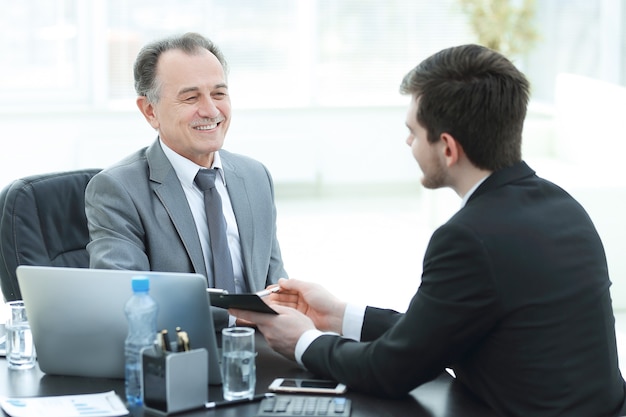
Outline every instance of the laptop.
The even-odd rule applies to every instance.
[[[222,380],[216,338],[210,304],[206,290],[206,278],[200,274],[155,272],[38,266],[19,266],[16,271],[20,288],[31,328],[40,369],[46,374],[110,378],[124,378],[124,344],[128,329],[124,306],[132,294],[131,279],[139,274],[150,278],[150,294],[158,304],[157,331],[167,328],[169,335],[175,335],[177,326],[188,333],[191,348],[207,348],[209,358],[208,373],[210,385],[220,385]]]

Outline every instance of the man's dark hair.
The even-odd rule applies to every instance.
[[[442,133],[449,133],[459,142],[471,162],[479,168],[494,171],[521,161],[521,149],[522,131],[529,99],[530,87],[528,80],[508,59],[496,51],[477,45],[463,45],[443,50],[427,58],[405,76],[400,87],[401,94],[409,94],[420,101],[416,119],[427,130],[429,143],[438,141]]]

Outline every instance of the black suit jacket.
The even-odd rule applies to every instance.
[[[616,416],[625,398],[624,382],[618,367],[614,320],[609,290],[610,284],[603,246],[592,222],[582,207],[560,187],[540,178],[523,162],[494,173],[481,184],[463,208],[433,234],[424,256],[422,282],[405,314],[367,307],[361,343],[326,334],[313,342],[303,355],[303,363],[312,372],[344,382],[353,389],[391,397],[403,395],[450,367],[455,371],[457,378],[502,416]]]

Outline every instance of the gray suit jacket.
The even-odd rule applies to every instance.
[[[91,241],[87,247],[90,257],[90,268],[109,269],[148,270],[168,272],[192,272],[211,277],[212,271],[206,267],[196,226],[179,179],[157,140],[151,146],[142,149],[95,176],[87,186],[85,197],[86,211]],[[251,292],[256,292],[275,282],[281,277],[287,277],[276,235],[276,214],[273,185],[270,174],[261,163],[246,157],[221,150],[220,153],[229,194],[239,230],[246,283]],[[226,311],[214,311],[217,324],[222,325],[227,318]]]

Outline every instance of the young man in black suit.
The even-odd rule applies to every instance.
[[[474,44],[446,49],[430,57],[405,76],[400,91],[412,97],[406,123],[409,131],[407,142],[423,173],[422,184],[427,188],[451,187],[462,199],[462,208],[433,234],[424,256],[422,282],[405,314],[370,307],[360,309],[340,301],[318,285],[296,280],[280,280],[281,292],[272,296],[278,316],[230,311],[239,317],[255,322],[272,347],[284,355],[297,360],[316,375],[337,380],[353,389],[387,397],[399,397],[440,374],[447,367],[454,369],[457,379],[502,416],[618,416],[625,399],[625,386],[618,364],[609,275],[602,242],[585,210],[564,190],[538,176],[521,158],[522,130],[529,98],[529,83],[510,61],[495,51]]]

